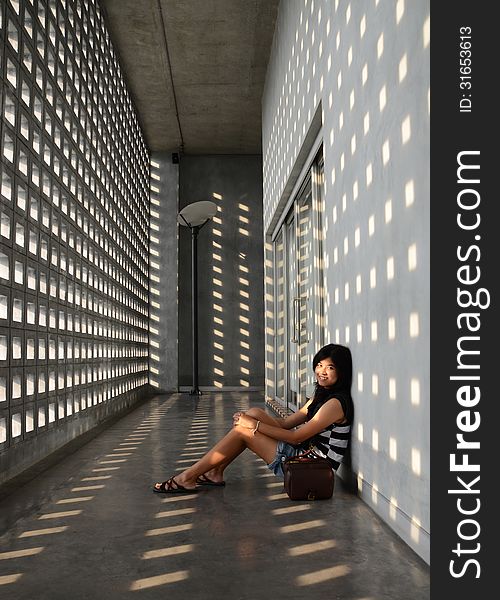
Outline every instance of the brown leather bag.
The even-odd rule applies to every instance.
[[[319,457],[311,451],[304,454],[286,459],[283,464],[284,478],[284,487],[287,494],[291,500],[318,500],[331,498],[333,494],[334,484],[334,471],[326,458]]]

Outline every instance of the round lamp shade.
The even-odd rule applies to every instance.
[[[216,204],[210,201],[200,201],[191,204],[185,207],[180,211],[177,219],[180,224],[185,226],[194,227],[199,226],[206,222],[209,219],[215,216],[217,209]]]

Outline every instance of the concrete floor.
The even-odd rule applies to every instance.
[[[247,451],[226,471],[226,488],[207,488],[195,495],[165,496],[151,492],[152,482],[163,479],[192,462],[229,428],[234,410],[264,404],[260,393],[205,394],[197,400],[185,394],[161,395],[145,403],[80,448],[0,501],[0,514],[7,529],[0,539],[0,595],[3,600],[145,599],[163,597],[178,599],[272,599],[417,600],[429,598],[429,569],[361,500],[343,490],[338,480],[332,501],[291,502],[283,492],[282,481],[271,474],[260,459]]]

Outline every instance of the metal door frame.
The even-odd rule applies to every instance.
[[[323,252],[321,231],[321,214],[323,207],[324,175],[323,162],[322,143],[314,155],[307,169],[303,169],[303,175],[300,185],[296,186],[293,196],[288,204],[275,229],[272,236],[274,285],[275,295],[279,292],[277,279],[278,273],[276,268],[277,256],[276,241],[281,231],[283,235],[283,254],[284,264],[283,275],[284,297],[284,335],[285,343],[284,380],[284,398],[277,398],[275,392],[275,400],[289,409],[296,410],[298,405],[291,406],[289,402],[290,394],[290,354],[289,350],[293,332],[290,329],[290,292],[291,286],[290,276],[292,272],[288,265],[289,253],[289,224],[294,221],[295,253],[296,259],[295,272],[298,273],[298,262],[299,258],[297,250],[298,230],[298,216],[300,201],[308,185],[311,184],[311,226],[319,235],[313,235],[312,246],[313,257],[312,282],[314,307],[313,314],[320,314],[320,319],[314,319],[312,335],[317,350],[324,344],[324,329],[323,260]],[[274,388],[276,393],[278,386],[278,369],[275,363],[274,375],[275,374]],[[274,346],[274,355],[277,361],[278,339],[275,335]],[[298,289],[299,283],[297,275],[295,283]],[[275,320],[275,332],[279,328]],[[277,310],[273,318],[277,319]],[[301,357],[297,352],[297,361]],[[296,307],[294,302],[292,310]]]

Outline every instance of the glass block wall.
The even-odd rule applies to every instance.
[[[71,420],[81,420],[92,411],[103,417],[121,405],[125,396],[145,390],[148,383],[148,240],[149,218],[149,154],[97,1],[93,0],[1,0],[0,5],[0,189],[1,193],[0,260],[0,453],[46,431],[63,427]]]

